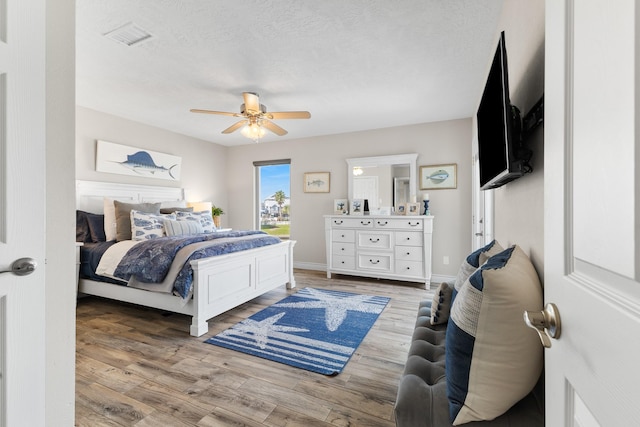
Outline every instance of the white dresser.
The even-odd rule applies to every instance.
[[[433,216],[378,216],[374,215],[362,216],[325,215],[325,225],[327,268],[327,277],[331,278],[331,273],[354,275],[425,283],[429,288],[431,275],[431,259]]]

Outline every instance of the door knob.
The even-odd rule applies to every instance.
[[[14,261],[9,269],[0,271],[0,273],[12,273],[19,276],[23,276],[31,274],[36,269],[37,265],[36,261],[31,258],[21,258]]]
[[[556,305],[552,303],[547,303],[543,311],[524,311],[524,320],[528,327],[535,329],[539,336],[544,347],[549,349],[551,346],[551,338],[557,339],[560,337],[561,325],[560,316]]]

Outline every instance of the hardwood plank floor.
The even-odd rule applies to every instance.
[[[189,336],[190,317],[94,297],[80,298],[77,304],[76,426],[194,426],[203,427],[238,426],[394,426],[393,410],[398,382],[406,359],[419,301],[432,295],[418,284],[342,276],[327,279],[324,272],[295,270],[297,289],[312,287],[391,297],[390,302],[342,372],[337,376],[329,377],[215,346],[204,344],[205,340],[296,291],[279,288],[210,320],[209,334],[197,338]]]

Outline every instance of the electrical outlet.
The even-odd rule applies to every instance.
[[[443,256],[443,264],[445,265],[449,265],[449,256]]]

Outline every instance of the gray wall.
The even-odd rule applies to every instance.
[[[543,214],[544,166],[544,132],[541,126],[532,134],[527,143],[534,152],[532,160],[534,172],[495,190],[495,237],[503,246],[507,245],[518,244],[528,253],[542,280],[544,270],[544,244],[543,240],[544,224]],[[505,4],[496,36],[496,41],[500,30],[504,30],[507,50],[511,102],[519,108],[524,116],[544,93],[544,0],[533,0],[524,2],[519,0],[507,0]]]
[[[23,331],[29,334],[45,333],[46,342],[45,401],[45,417],[47,426],[74,426],[75,390],[75,315],[76,300],[75,237],[74,134],[75,96],[75,2],[70,0],[54,1],[47,1],[46,14],[46,208],[46,265],[38,268],[45,268],[45,311],[46,323],[44,331]]]
[[[227,174],[226,147],[161,129],[82,107],[76,107],[76,178],[80,180],[103,181],[160,186],[185,187],[187,201],[210,201],[218,206],[227,207]],[[182,157],[180,182],[146,177],[136,177],[95,171],[96,143],[98,139],[120,144],[143,148]],[[225,226],[226,214],[222,219]]]

